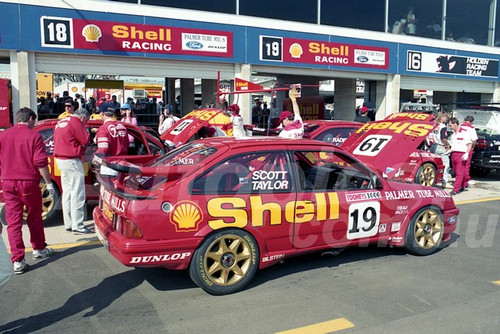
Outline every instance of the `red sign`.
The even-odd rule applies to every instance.
[[[283,38],[283,61],[293,63],[303,63],[325,65],[372,68],[387,69],[389,66],[389,49],[387,48],[350,44],[315,41],[287,38]]]
[[[5,79],[0,79],[0,128],[6,128],[11,125],[10,116],[10,107],[11,101],[8,84],[9,84],[9,80]]]
[[[239,78],[235,78],[234,80],[235,86],[235,91],[239,91],[258,90],[263,90],[263,86],[259,85],[249,81],[244,80]]]
[[[323,96],[311,96],[305,97],[297,98],[297,102],[299,106],[301,116],[303,120],[311,120],[324,119],[324,115],[325,105]],[[288,98],[284,100],[283,110],[288,110],[293,113],[293,111],[291,100]]]
[[[116,51],[150,53],[193,55],[223,57],[233,57],[233,39],[232,32],[161,26],[116,22],[72,19],[75,49],[84,49],[110,51]]]

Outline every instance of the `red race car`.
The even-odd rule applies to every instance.
[[[179,147],[147,165],[139,166],[120,157],[109,158],[101,163],[120,172],[117,178],[98,176],[102,187],[99,205],[93,212],[96,232],[106,249],[124,265],[135,267],[162,267],[178,270],[187,269],[193,281],[210,294],[218,295],[236,292],[244,288],[251,280],[257,270],[268,267],[286,258],[310,252],[374,243],[380,245],[405,247],[409,252],[418,255],[428,255],[437,251],[455,230],[459,211],[450,196],[443,190],[414,184],[389,181],[344,150],[336,146],[309,139],[287,139],[266,137],[237,140],[233,138],[211,138],[194,141]],[[402,144],[412,138],[399,138]]]
[[[374,167],[378,169],[387,177],[393,180],[416,183],[427,186],[435,186],[440,183],[444,172],[444,166],[442,160],[438,155],[418,148],[423,146],[425,138],[421,137],[419,142],[410,142],[414,149],[406,155],[402,155],[399,149],[394,150],[394,155],[398,160],[398,168],[394,170],[394,166],[389,166],[381,160],[375,161]],[[348,121],[326,120],[307,120],[304,124],[304,138],[309,138],[341,146],[347,148],[344,143],[349,136],[364,125],[363,123]],[[432,121],[432,115],[422,114],[426,117],[411,118],[410,113],[403,113],[395,117],[391,115],[383,122],[399,122],[404,119],[429,122]],[[252,131],[253,135],[278,135],[280,129],[254,129]],[[370,134],[384,132],[384,129],[380,129],[376,126],[371,127],[364,127],[363,133]],[[359,158],[365,162],[365,157],[360,155]]]
[[[47,199],[48,192],[45,191],[45,184],[42,179],[40,183],[43,197],[43,210],[42,217],[48,223],[56,218],[61,205],[61,187],[60,172],[55,163],[53,156],[53,135],[54,129],[58,121],[57,119],[49,119],[40,121],[34,129],[39,132],[44,140],[49,161],[49,169],[52,179],[55,183],[55,194],[53,198]],[[139,160],[146,161],[166,152],[165,146],[160,139],[154,137],[145,131],[127,123],[124,123],[127,129],[128,133],[134,137],[134,148],[131,148],[129,154],[135,156],[134,160],[139,163]],[[97,200],[99,197],[99,187],[93,173],[89,173],[91,158],[97,148],[93,141],[96,131],[103,122],[100,120],[89,120],[86,124],[87,129],[91,135],[89,145],[84,153],[83,162],[84,168],[86,175],[85,179],[86,197],[87,200]],[[4,207],[2,207],[0,214],[0,220],[6,225]],[[0,202],[2,199],[0,189]]]

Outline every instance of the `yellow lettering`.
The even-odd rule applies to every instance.
[[[289,201],[291,202],[287,202],[285,206],[285,220],[290,223],[294,223],[295,215],[295,201]]]
[[[145,38],[149,40],[157,40],[158,38],[158,33],[154,31],[146,31]]]
[[[256,227],[260,227],[264,225],[264,215],[267,210],[269,213],[269,219],[270,225],[278,225],[282,223],[281,218],[281,206],[277,203],[272,203],[274,202],[263,204],[261,196],[250,196],[251,216],[252,222],[252,226]]]
[[[329,192],[328,195],[329,200],[330,204],[330,215],[329,219],[339,219],[339,203],[338,194]]]
[[[311,221],[314,217],[314,204],[310,201],[295,201],[295,223],[300,223],[307,222]]]
[[[419,137],[427,136],[434,126],[429,124],[413,124],[403,133],[410,136]]]
[[[317,193],[316,192],[315,197],[317,208],[317,221],[325,221],[326,219],[326,213],[327,209],[326,198],[324,193]]]
[[[320,53],[319,48],[319,43],[315,42],[310,42],[309,45],[309,51],[312,53]]]
[[[246,202],[243,198],[231,197],[212,198],[207,204],[207,210],[209,215],[216,218],[231,218],[233,221],[227,221],[224,219],[216,219],[208,221],[208,225],[214,230],[229,227],[244,228],[247,224],[248,220],[248,216],[245,210],[246,206]],[[229,205],[233,206],[230,208],[224,208]]]
[[[121,25],[114,25],[112,29],[113,33],[113,37],[120,38],[128,38],[129,36],[128,27]]]
[[[381,129],[385,129],[389,127],[392,123],[390,122],[382,122],[375,124],[373,127],[373,129],[379,130]]]
[[[400,133],[407,128],[410,124],[411,123],[406,123],[394,122],[389,128],[389,130],[394,130],[395,133]]]
[[[131,34],[131,39],[144,39],[144,32],[141,30],[135,28],[137,27],[133,26],[131,28],[130,36]]]

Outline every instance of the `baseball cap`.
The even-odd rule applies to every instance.
[[[114,112],[114,108],[112,104],[110,103],[101,103],[98,108],[99,112],[103,112],[110,111]]]
[[[280,123],[285,119],[293,116],[293,114],[289,111],[284,111],[280,113],[279,117]]]
[[[233,104],[229,106],[228,109],[229,110],[234,112],[235,113],[239,113],[240,109],[238,105],[237,104]]]
[[[124,103],[121,107],[121,109],[131,109],[130,105],[126,103]]]
[[[368,107],[364,106],[360,108],[360,112],[363,113],[368,112]]]

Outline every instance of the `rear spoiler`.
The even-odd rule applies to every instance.
[[[149,176],[178,177],[186,172],[177,167],[172,167],[168,168],[162,167],[152,167],[140,166],[129,162],[125,160],[119,156],[104,158],[98,156],[94,156],[93,162],[102,166],[105,166],[116,171],[120,173],[127,174],[135,174],[143,176]]]

